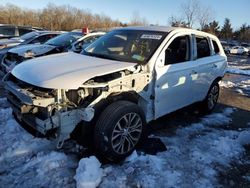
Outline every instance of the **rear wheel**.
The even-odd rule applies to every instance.
[[[108,106],[101,114],[97,122],[95,129],[94,135],[95,145],[97,152],[101,157],[115,162],[119,161],[123,159],[133,152],[135,148],[140,141],[144,133],[145,120],[144,115],[141,109],[135,104],[131,102],[125,101],[117,101]]]
[[[206,113],[210,113],[215,107],[217,103],[219,96],[219,86],[218,82],[214,82],[216,83],[213,83],[209,90],[207,95],[205,99],[202,103],[202,112]]]

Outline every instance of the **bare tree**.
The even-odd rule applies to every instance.
[[[181,10],[184,15],[185,18],[187,23],[188,27],[192,28],[194,23],[197,19],[197,15],[199,14],[201,5],[199,0],[188,0],[187,2],[181,5]]]
[[[173,27],[186,27],[184,28],[188,27],[188,26],[184,19],[180,17],[172,16],[169,18],[169,25],[171,25]]]
[[[131,19],[129,25],[135,25],[133,26],[140,25],[148,25],[148,20],[147,22],[146,18],[141,17],[138,11],[134,11]]]
[[[200,9],[198,11],[196,16],[200,26],[200,29],[203,30],[205,26],[209,24],[213,19],[214,21],[214,17],[211,15],[214,15],[213,11],[214,12],[211,8],[211,7],[204,6],[200,6]]]

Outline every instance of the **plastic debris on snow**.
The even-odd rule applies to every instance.
[[[77,188],[94,188],[98,186],[102,180],[103,175],[104,175],[102,167],[101,169],[101,164],[96,157],[92,156],[88,158],[84,158],[80,160],[78,167],[76,171],[76,175],[74,176],[74,180],[75,178],[77,184]]]

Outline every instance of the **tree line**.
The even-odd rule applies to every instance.
[[[189,0],[185,2],[185,3],[181,5],[180,10],[179,16],[174,15],[169,18],[169,23],[171,26],[180,27],[184,27],[191,28],[195,26],[199,28],[199,30],[205,31],[214,34],[220,38],[220,39],[229,40],[237,40],[243,42],[250,42],[250,25],[246,24],[247,23],[242,24],[240,28],[235,30],[233,30],[230,19],[226,17],[222,26],[219,25],[219,22],[214,19],[214,11],[209,7],[204,5],[198,0]]]
[[[108,28],[120,26],[120,21],[111,19],[109,16],[102,14],[94,14],[87,10],[77,8],[67,5],[57,6],[50,3],[44,8],[40,10],[26,9],[21,8],[12,4],[7,4],[3,6],[0,6],[0,23],[5,24],[9,24],[29,26],[40,27],[45,28],[51,30],[61,30],[68,31],[84,27],[87,27],[91,29],[100,28],[106,29]]]
[[[84,27],[87,27],[91,29],[104,29],[104,30],[115,27],[122,27],[132,25],[149,25],[148,21],[144,18],[140,16],[138,12],[134,12],[129,22],[127,23],[123,23],[118,20],[115,20],[104,14],[94,14],[87,10],[74,7],[67,5],[58,6],[54,4],[50,3],[45,8],[37,10],[21,8],[12,4],[0,5],[0,23],[19,25],[40,27],[52,30],[61,30],[68,31]],[[215,20],[213,16],[216,13],[209,7],[204,5],[198,0],[189,0],[180,5],[180,10],[177,16],[175,15],[171,16],[168,21],[171,26],[180,27],[186,27],[191,28],[195,27],[199,29],[216,35],[220,38],[226,40],[232,40],[232,39],[246,42],[250,42],[250,25],[244,24],[238,29],[234,31],[231,24],[230,19],[226,18],[222,26],[220,26],[218,21]]]

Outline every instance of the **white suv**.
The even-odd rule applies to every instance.
[[[82,54],[70,53],[65,53],[47,56],[27,61],[15,67],[5,79],[5,87],[8,92],[8,99],[12,105],[15,116],[25,125],[29,125],[39,132],[48,137],[52,136],[58,139],[58,147],[62,146],[63,142],[70,137],[72,132],[77,135],[78,140],[86,145],[92,143],[98,153],[102,156],[112,161],[121,160],[132,152],[142,138],[146,123],[181,108],[196,102],[202,102],[203,110],[210,111],[215,107],[219,93],[219,87],[218,83],[224,75],[227,64],[227,60],[219,40],[213,35],[198,31],[189,29],[151,26],[153,27],[131,27],[114,30],[105,35],[86,48]]]

